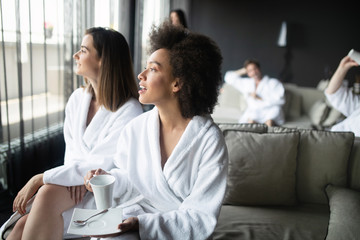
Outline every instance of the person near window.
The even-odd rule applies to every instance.
[[[277,79],[268,77],[267,75],[263,75],[260,68],[260,63],[254,59],[249,59],[244,62],[243,68],[233,71],[226,72],[225,77],[225,82],[233,86],[243,94],[246,100],[247,106],[239,120],[240,123],[264,123],[269,126],[280,125],[284,123],[284,114],[282,108],[285,102],[285,90],[283,84]],[[246,75],[249,77],[242,77]]]
[[[327,99],[334,108],[343,114],[346,118],[342,121],[332,126],[330,130],[333,131],[350,131],[354,132],[355,136],[360,136],[360,95],[354,94],[352,90],[343,84],[346,75],[350,68],[360,65],[348,56],[345,56],[340,62],[327,87],[324,92]]]
[[[206,36],[188,31],[182,27],[175,26],[167,21],[150,31],[150,56],[145,70],[138,75],[140,89],[140,102],[144,104],[155,104],[154,108],[131,121],[125,128],[120,139],[124,140],[127,145],[119,144],[115,160],[117,168],[107,171],[100,169],[92,169],[84,178],[88,191],[92,191],[90,184],[87,184],[94,174],[110,174],[116,177],[113,200],[119,204],[143,197],[140,201],[123,209],[123,219],[118,220],[121,233],[99,237],[113,237],[117,239],[124,239],[128,237],[136,237],[133,239],[209,239],[216,225],[226,188],[228,154],[223,134],[210,116],[217,101],[220,86],[222,81],[221,70],[222,57],[220,50],[214,41]]]
[[[170,11],[170,19],[172,23],[172,24],[176,25],[180,25],[186,28],[187,28],[187,23],[186,19],[185,14],[182,9],[175,9]]]
[[[115,30],[98,27],[86,30],[81,45],[80,50],[73,55],[77,66],[76,74],[83,76],[86,85],[75,90],[70,97],[65,110],[64,135],[66,146],[64,164],[32,177],[18,193],[13,203],[13,210],[22,215],[11,232],[7,239],[63,239],[63,231],[67,229],[74,207],[83,208],[95,208],[95,202],[92,194],[88,193],[83,184],[83,176],[87,173],[88,169],[100,167],[109,170],[114,167],[112,159],[116,151],[116,144],[124,127],[129,121],[144,112],[138,98],[138,89],[133,69],[129,47],[123,35]],[[30,212],[26,215],[26,207],[29,200],[36,193]]]

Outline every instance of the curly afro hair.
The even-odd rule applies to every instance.
[[[211,114],[217,102],[220,86],[222,82],[221,67],[222,61],[222,57],[220,49],[214,41],[208,37],[197,33],[192,32],[182,27],[172,25],[170,21],[165,21],[159,27],[153,26],[149,36],[150,38],[150,45],[149,54],[159,49],[168,49],[170,57],[170,64],[173,70],[173,76],[180,79],[181,90],[177,93],[180,105],[180,109],[183,117],[188,118],[192,118],[193,116]]]

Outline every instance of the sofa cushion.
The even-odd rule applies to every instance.
[[[336,185],[345,187],[347,183],[347,176],[348,162],[354,139],[354,134],[350,132],[336,132],[313,130],[308,130],[300,129],[301,136],[300,139],[298,159],[297,184],[298,200],[302,202],[327,204],[327,200],[324,191],[326,184],[331,183]]]
[[[241,206],[223,205],[221,209],[217,224],[213,234],[213,240],[283,240],[324,240],[326,233],[329,220],[329,210],[328,205],[316,204],[302,204],[294,206]]]
[[[266,124],[259,124],[241,123],[218,123],[219,128],[224,132],[224,131],[229,130],[243,131],[261,133],[266,133],[268,130],[268,128]]]
[[[257,133],[226,129],[224,134],[229,153],[229,173],[228,178],[227,191],[225,195],[224,204],[241,205],[292,205],[296,204],[295,184],[296,162],[297,151],[299,140],[299,132],[275,133]]]
[[[302,96],[299,94],[291,90],[291,88],[287,85],[285,85],[285,104],[283,105],[283,109],[285,116],[286,119],[296,119],[300,117],[301,115],[301,111],[302,107],[301,102],[302,104]]]
[[[224,83],[221,88],[218,101],[219,105],[224,106],[236,108],[240,110],[240,113],[244,111],[246,107],[246,101],[242,93],[230,84],[226,83]]]
[[[327,235],[326,240],[338,240],[357,239],[360,235],[360,192],[350,189],[334,186],[330,184],[326,188],[326,193],[328,197],[329,201],[330,209],[330,218],[328,227],[328,231]]]
[[[347,183],[348,171],[347,173],[349,159],[354,141],[354,134],[351,132],[336,132],[305,129],[299,129],[279,127],[271,127],[268,131],[279,132],[300,131],[300,138],[297,168],[297,199],[303,203],[312,203],[327,204],[327,199],[325,193],[325,186],[329,183],[344,187]]]
[[[328,128],[341,121],[345,119],[345,117],[342,113],[338,111],[334,108],[330,107],[329,113],[326,119],[322,122],[323,127]]]
[[[333,108],[329,102],[325,99],[320,99],[322,100],[317,100],[312,106],[310,109],[308,114],[311,120],[311,122],[316,129],[322,129],[329,128],[335,124],[336,123],[344,119],[344,117],[340,112]]]
[[[321,129],[322,127],[323,122],[325,121],[328,116],[330,109],[330,107],[326,104],[325,100],[322,99],[315,102],[312,106],[309,111],[309,116],[313,125],[318,129]]]

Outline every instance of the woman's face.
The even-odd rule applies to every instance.
[[[171,22],[172,24],[177,26],[180,25],[181,25],[180,20],[177,13],[175,12],[171,12],[170,15]]]
[[[169,52],[165,49],[160,49],[151,54],[148,60],[147,65],[145,70],[138,75],[139,83],[140,87],[139,94],[139,101],[144,104],[150,104],[159,105],[163,103],[168,103],[171,99],[175,98],[174,93],[179,90],[178,83],[177,79],[173,77],[172,70],[170,63]]]
[[[76,74],[80,75],[89,79],[96,80],[98,76],[100,68],[100,59],[98,56],[96,49],[94,48],[92,35],[88,34],[83,37],[83,39],[81,45],[80,50],[73,55],[73,57],[75,60],[77,65]]]

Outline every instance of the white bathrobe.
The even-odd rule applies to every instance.
[[[345,116],[347,118],[331,127],[331,131],[350,131],[354,132],[355,136],[360,137],[360,95],[355,95],[351,90],[344,86],[341,86],[335,93],[331,94],[327,94],[325,89],[325,94],[327,98],[331,105]]]
[[[141,239],[170,239],[174,240],[195,239],[208,239],[215,228],[225,192],[228,160],[228,153],[222,133],[210,117],[195,116],[189,123],[178,143],[162,170],[159,138],[159,119],[157,107],[143,114],[132,121],[124,130],[121,138],[125,144],[118,147],[120,150],[116,156],[116,163],[117,167],[109,172],[117,178],[114,188],[114,197],[116,202],[121,203],[137,195],[141,195],[145,198],[138,203],[124,209],[123,213],[125,217],[132,216],[137,216],[139,220],[139,232]],[[124,235],[115,239],[125,239]]]
[[[64,136],[66,145],[64,165],[45,171],[43,179],[44,183],[48,183],[66,186],[82,185],[84,182],[84,177],[89,170],[99,168],[106,170],[113,168],[113,158],[116,151],[116,146],[121,132],[126,124],[135,117],[139,115],[143,112],[141,105],[136,99],[130,99],[115,112],[107,111],[102,105],[98,110],[89,125],[86,127],[87,117],[92,95],[81,87],[73,92],[68,101],[65,112],[64,131]]]
[[[138,100],[134,99],[129,100],[114,113],[102,107],[98,110],[89,125],[86,128],[86,122],[92,95],[82,88],[79,88],[72,93],[66,106],[65,112],[64,131],[64,136],[66,145],[64,165],[53,168],[44,172],[43,180],[45,184],[50,183],[65,186],[83,185],[84,181],[84,177],[89,170],[100,168],[108,170],[114,167],[113,159],[116,152],[117,143],[121,144],[121,140],[119,140],[120,134],[126,124],[131,120],[143,112],[141,105]],[[87,193],[82,202],[75,206],[77,208],[96,208],[95,202],[92,193]],[[66,234],[72,214],[73,208],[63,213],[64,223],[64,236],[69,237],[71,236]],[[21,216],[16,212],[11,217],[1,228],[0,234],[5,228],[5,227]]]
[[[234,87],[238,90],[243,94],[245,98],[247,103],[247,107],[242,115],[239,120],[240,123],[246,123],[250,119],[260,123],[264,123],[270,119],[274,120],[276,124],[280,125],[284,123],[284,114],[282,108],[285,102],[285,90],[283,84],[278,80],[274,78],[270,78],[264,75],[255,91],[255,80],[251,78],[242,77],[238,75],[235,71],[228,71],[225,75],[225,81]],[[254,92],[262,99],[255,99],[249,95]]]

